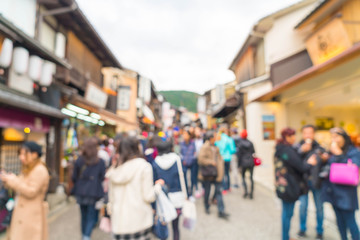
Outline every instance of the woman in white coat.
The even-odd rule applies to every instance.
[[[153,186],[153,173],[152,166],[144,159],[140,157],[139,141],[135,138],[129,137],[122,140],[118,148],[120,160],[117,166],[110,169],[107,174],[109,181],[109,198],[108,211],[111,216],[112,230],[114,235],[114,239],[118,240],[125,239],[150,239],[150,235],[153,224],[153,210],[150,204],[156,200],[155,191],[161,191],[161,186],[165,181],[159,180]]]

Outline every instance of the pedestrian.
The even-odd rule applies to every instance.
[[[243,184],[244,189],[244,193],[243,197],[245,198],[250,197],[248,198],[253,199],[254,185],[253,174],[255,165],[254,160],[255,150],[252,142],[247,139],[248,134],[246,129],[244,129],[241,133],[241,137],[239,141],[237,146],[238,150],[237,155],[239,160],[238,167],[241,168]],[[249,194],[246,182],[246,173],[249,172],[250,174],[250,181],[251,183],[250,192]]]
[[[304,179],[303,174],[309,171],[311,166],[316,164],[316,160],[315,156],[310,157],[307,162],[303,162],[296,150],[293,146],[296,140],[295,134],[295,130],[290,128],[284,128],[281,133],[281,138],[277,141],[275,156],[275,184],[277,196],[282,200],[282,240],[289,240],[289,234],[291,222],[294,210],[295,203],[299,198],[302,195],[307,191],[306,181]]]
[[[230,172],[231,176],[234,181],[232,187],[237,188],[241,187],[240,186],[240,181],[239,168],[238,152],[238,146],[240,139],[237,128],[233,128],[232,127],[231,132],[232,133],[231,138],[234,140],[236,148],[236,153],[232,155],[231,165],[230,166],[231,170]]]
[[[192,138],[191,132],[186,129],[184,129],[183,134],[183,142],[181,142],[180,147],[181,161],[182,159],[183,168],[188,196],[192,196],[193,190],[195,186],[197,175],[195,177],[194,172],[195,172],[196,154],[196,149],[195,144]],[[190,184],[188,183],[187,174],[188,170],[190,170],[191,178],[190,177],[191,182]]]
[[[49,179],[49,174],[45,164],[41,161],[42,151],[42,147],[36,143],[31,141],[29,141],[24,143],[20,149],[19,156],[22,163],[22,171],[20,176],[10,173],[2,172],[1,178],[6,187],[15,191],[17,195],[14,208],[12,215],[10,227],[8,230],[7,237],[8,240],[48,240],[48,224],[47,220],[48,208],[48,204],[44,200],[48,189]]]
[[[209,199],[211,187],[212,184],[215,185],[215,198],[217,203],[218,211],[218,216],[221,218],[227,219],[229,216],[225,211],[224,201],[222,195],[222,183],[224,175],[224,162],[220,154],[219,149],[215,145],[215,133],[212,131],[208,131],[205,135],[204,140],[204,144],[201,149],[198,157],[200,170],[199,173],[199,180],[202,181],[205,190],[204,199],[205,210],[207,214],[210,214],[210,204]]]
[[[316,207],[317,233],[316,240],[323,240],[323,223],[324,217],[323,202],[321,199],[321,185],[319,181],[319,170],[321,169],[322,161],[318,161],[317,167],[315,166],[311,168],[310,173],[305,176],[308,184],[309,190],[312,192],[314,201]],[[315,139],[315,134],[316,130],[315,126],[311,125],[306,125],[302,127],[302,140],[296,146],[297,151],[300,155],[303,162],[306,162],[311,156],[320,152],[326,152],[319,144]],[[299,197],[300,203],[300,230],[298,234],[299,237],[306,237],[306,230],[308,202],[309,200],[308,193],[307,193]]]
[[[151,204],[156,200],[155,191],[161,191],[161,186],[165,181],[159,180],[153,186],[153,173],[152,166],[145,159],[141,157],[140,146],[140,142],[134,137],[126,137],[119,143],[118,152],[120,157],[119,162],[108,171],[106,176],[109,180],[109,202],[107,206],[107,210],[111,218],[112,231],[114,235],[114,240],[127,239],[143,239],[148,240],[152,231],[153,221],[153,212]]]
[[[181,188],[179,170],[177,166],[177,161],[181,161],[180,157],[172,151],[172,144],[166,141],[162,141],[157,144],[158,154],[159,154],[156,158],[153,165],[154,171],[154,181],[161,179],[163,179],[165,183],[165,187],[167,190],[169,199],[177,210],[178,217],[172,221],[173,237],[174,240],[180,240],[179,223],[179,219],[181,212],[185,199],[184,193],[182,192]]]
[[[329,202],[332,206],[336,215],[338,229],[342,240],[347,240],[347,231],[349,229],[353,240],[359,240],[359,231],[355,216],[355,211],[359,208],[358,203],[357,186],[344,185],[331,183],[328,178],[323,181],[322,194],[323,201]],[[355,148],[351,142],[349,135],[341,128],[334,128],[330,130],[331,134],[332,142],[330,149],[331,155],[328,161],[328,167],[335,163],[348,163],[349,158],[356,166],[360,166],[360,151]]]
[[[78,204],[80,205],[81,215],[81,220],[82,240],[91,240],[91,234],[98,221],[99,210],[96,208],[96,204],[104,195],[103,183],[105,175],[105,162],[98,157],[98,140],[95,138],[89,138],[84,141],[82,148],[82,153],[76,161],[72,178],[74,184],[74,188],[72,192],[75,196]]]
[[[198,186],[198,170],[199,172],[198,158],[200,150],[204,142],[203,137],[202,130],[199,126],[195,127],[195,137],[194,141],[196,150],[196,159],[194,165],[195,165],[192,169],[192,176],[194,176],[192,180],[194,181],[196,192],[195,191],[195,196],[196,198],[200,198],[202,193],[199,189]]]
[[[160,141],[158,136],[150,136],[144,151],[145,158],[151,165],[157,156],[158,154],[158,152],[156,146],[157,142]]]
[[[230,137],[229,136],[229,131],[227,127],[221,127],[219,133],[219,140],[215,142],[215,146],[217,146],[224,161],[224,168],[225,173],[223,181],[223,192],[225,195],[228,191],[232,190],[230,188],[230,167],[232,156],[232,155],[236,153],[236,148],[234,140]]]

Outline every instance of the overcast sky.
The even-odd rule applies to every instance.
[[[246,38],[251,28],[259,19],[280,9],[295,3],[300,0],[154,0],[77,0],[80,7],[123,66],[136,71],[154,81],[157,90],[187,90],[201,93],[220,84],[233,80],[233,76],[228,69],[230,64]]]

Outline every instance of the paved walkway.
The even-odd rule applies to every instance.
[[[223,220],[218,218],[216,206],[211,206],[211,215],[206,215],[203,210],[203,204],[201,199],[197,201],[198,222],[195,230],[192,233],[185,229],[181,229],[181,239],[188,240],[194,239],[199,240],[255,240],[259,239],[264,240],[277,240],[281,239],[280,234],[281,225],[280,222],[281,206],[274,194],[267,189],[257,185],[255,197],[254,201],[242,199],[241,190],[236,190],[224,197],[227,211],[231,215],[228,221]],[[74,240],[81,239],[79,230],[80,226],[79,210],[76,205],[72,204],[70,206],[50,219],[50,240]],[[330,240],[335,240],[339,239],[337,231],[333,223],[325,222],[325,239]],[[309,224],[308,239],[315,239],[314,223],[315,217],[310,212]],[[112,237],[96,229],[93,234],[92,240],[110,240]],[[292,226],[292,236],[295,237],[298,230],[298,217],[296,213],[293,219]]]

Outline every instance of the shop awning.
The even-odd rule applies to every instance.
[[[116,126],[123,124],[136,126],[136,124],[132,123],[121,117],[116,114],[106,110],[103,109],[99,111],[99,115],[100,115],[102,120],[106,122],[106,123],[111,125]]]
[[[252,101],[268,101],[278,95],[282,92],[297,85],[310,79],[311,78],[323,73],[335,67],[343,64],[355,58],[360,56],[360,42],[349,49],[340,54],[333,58],[321,64],[312,67],[305,70],[286,80],[272,89],[271,91]]]
[[[144,105],[143,108],[143,112],[144,116],[150,120],[152,122],[156,121],[155,120],[155,117],[152,111],[148,106]]]
[[[57,109],[36,101],[19,95],[17,95],[9,91],[3,90],[5,89],[0,89],[0,102],[13,107],[22,109],[40,114],[56,118],[63,119],[67,117],[65,115],[61,113],[61,111]]]
[[[71,69],[71,65],[51,52],[43,46],[40,42],[29,36],[13,24],[7,20],[0,14],[0,32],[4,34],[11,39],[21,44],[21,45],[29,50],[31,54],[35,54],[42,58],[64,67],[68,69]]]
[[[214,111],[213,116],[213,118],[223,118],[229,115],[235,111],[241,106],[242,102],[241,95],[238,93],[236,93],[234,94],[228,98],[224,104]]]

